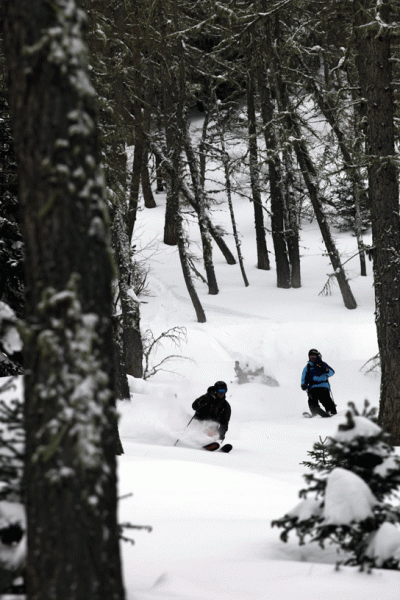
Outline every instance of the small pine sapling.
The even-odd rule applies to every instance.
[[[346,415],[346,421],[340,424],[334,436],[320,440],[308,454],[312,460],[302,463],[312,471],[304,476],[308,487],[298,492],[302,501],[291,511],[280,519],[273,521],[272,526],[282,527],[281,540],[287,542],[290,531],[295,530],[301,544],[311,541],[318,542],[323,549],[325,542],[337,544],[346,557],[345,564],[371,568],[375,566],[400,570],[400,513],[396,496],[400,483],[400,458],[395,455],[393,447],[388,443],[388,435],[374,422],[376,411],[366,402],[361,416],[352,404]],[[386,534],[390,526],[390,535]]]

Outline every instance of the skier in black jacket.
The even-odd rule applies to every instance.
[[[231,408],[226,399],[227,386],[225,382],[221,381],[217,381],[214,385],[208,388],[207,393],[196,399],[192,405],[192,407],[195,411],[194,419],[200,421],[215,421],[218,425],[219,438],[223,440],[228,429],[228,426],[231,415]]]

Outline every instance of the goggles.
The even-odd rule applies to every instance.
[[[217,389],[217,391],[216,389],[217,393],[225,394],[227,391],[226,389]]]

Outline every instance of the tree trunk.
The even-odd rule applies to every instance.
[[[122,340],[123,358],[126,374],[140,379],[143,375],[143,348],[140,327],[140,305],[138,301],[133,298],[131,292],[133,279],[132,274],[133,268],[129,241],[127,231],[126,219],[124,217],[118,198],[114,207],[112,224],[113,244],[114,249],[119,272],[118,284],[122,326]]]
[[[148,164],[148,151],[146,148],[143,155],[143,159],[141,175],[142,188],[144,203],[145,208],[150,209],[157,207],[154,197],[151,186]]]
[[[198,210],[198,219],[202,244],[204,265],[206,273],[209,294],[214,295],[218,294],[218,288],[213,261],[212,250],[212,240],[207,225],[207,216],[205,204],[205,196],[200,181],[200,175],[195,154],[189,137],[188,124],[184,124],[184,145],[192,180],[194,196]]]
[[[354,225],[360,257],[361,275],[366,275],[365,256],[364,245],[362,239],[362,227],[361,220],[360,201],[363,190],[362,176],[359,169],[356,165],[357,161],[355,156],[351,152],[347,145],[345,137],[335,113],[334,107],[331,104],[329,98],[324,97],[313,77],[309,73],[309,83],[313,90],[316,102],[336,136],[339,148],[342,154],[344,162],[344,166],[352,185],[355,210]],[[303,67],[308,73],[308,70],[303,61]]]
[[[129,204],[127,217],[128,225],[128,235],[129,243],[131,244],[133,232],[137,214],[139,198],[140,184],[141,175],[143,164],[144,138],[143,131],[143,118],[141,102],[142,87],[140,49],[138,26],[136,23],[133,33],[134,42],[132,46],[132,57],[134,69],[134,76],[135,95],[133,103],[134,127],[134,153],[130,185]]]
[[[236,261],[232,253],[226,244],[219,230],[212,223],[209,217],[207,215],[206,218],[207,226],[215,242],[220,249],[227,263],[230,265],[236,264]],[[163,165],[163,169],[166,171],[169,180],[172,176],[173,170],[171,161],[166,158],[159,147],[155,144],[151,142],[151,149],[159,163]],[[179,191],[191,206],[196,210],[197,214],[199,213],[199,207],[192,193],[184,181],[179,180]]]
[[[274,75],[276,82],[276,92],[281,111],[285,116],[285,120],[288,132],[291,136],[293,146],[310,198],[323,239],[340,289],[345,306],[349,309],[355,309],[357,304],[353,295],[340,260],[340,256],[330,231],[329,225],[325,217],[319,193],[318,184],[318,177],[301,130],[296,118],[291,109],[287,91],[280,75],[280,66],[278,56],[275,56],[274,65]]]
[[[165,191],[164,186],[164,178],[163,171],[161,165],[161,160],[158,154],[155,155],[156,169],[156,193],[161,193]]]
[[[221,151],[221,157],[225,175],[225,187],[231,219],[232,226],[237,252],[239,264],[245,286],[248,287],[249,285],[248,279],[245,271],[243,257],[242,258],[241,246],[237,229],[235,216],[233,208],[232,196],[231,189],[232,191],[230,172],[229,156],[226,150],[225,143],[225,137],[223,125],[219,112],[217,110],[217,131],[220,139]]]
[[[282,182],[281,167],[277,142],[273,129],[274,110],[271,98],[268,84],[266,80],[262,58],[259,58],[257,68],[258,85],[261,108],[261,114],[263,123],[265,144],[267,149],[271,204],[271,225],[273,242],[275,255],[277,278],[277,287],[282,288],[291,288],[291,271],[288,252],[285,235],[285,224],[284,216],[285,212],[284,199],[282,191]]]
[[[283,161],[284,165],[284,179],[283,184],[286,212],[285,216],[286,226],[286,237],[290,263],[291,267],[291,287],[296,288],[301,288],[301,266],[299,240],[299,218],[300,210],[294,193],[293,178],[293,168],[291,151],[285,148]]]
[[[142,168],[141,175],[142,190],[145,208],[150,209],[157,207],[155,201],[152,191],[150,180],[148,160],[149,148],[148,138],[151,132],[152,109],[152,105],[154,94],[154,84],[146,84],[144,91],[143,122],[142,128],[144,137],[143,144]],[[152,71],[150,67],[149,78],[152,74]]]
[[[127,216],[128,232],[129,241],[131,243],[136,220],[139,200],[140,181],[142,169],[143,153],[143,138],[141,132],[139,131],[139,127],[135,127],[135,139],[134,154],[131,177],[129,199],[129,207]]]
[[[341,263],[340,256],[334,241],[327,221],[323,212],[322,204],[320,200],[317,185],[317,175],[306,147],[300,136],[294,142],[294,147],[299,165],[310,196],[311,201],[322,236],[340,289],[345,306],[349,309],[355,309],[357,304],[351,290],[344,270]]]
[[[114,317],[113,322],[113,338],[114,342],[113,346],[114,356],[115,384],[115,394],[117,400],[130,400],[130,393],[128,381],[125,366],[123,353],[122,332],[119,317]]]
[[[355,0],[354,5],[355,32],[357,49],[357,65],[361,86],[361,92],[366,101],[367,121],[367,152],[369,156],[369,190],[371,206],[374,259],[373,263],[374,275],[377,335],[381,362],[381,388],[379,417],[381,425],[390,433],[392,445],[400,445],[400,341],[399,334],[400,312],[400,272],[399,265],[400,247],[399,190],[396,169],[394,111],[394,100],[392,82],[391,31],[391,16],[389,3],[385,0],[378,5],[370,0]]]
[[[258,162],[257,135],[254,97],[255,93],[254,84],[254,76],[251,61],[249,61],[247,77],[247,86],[246,90],[248,123],[248,138],[251,185],[254,211],[257,251],[257,268],[265,270],[270,270],[270,265],[265,234],[264,220],[260,184],[260,178]]]
[[[67,3],[24,0],[5,0],[3,6],[5,51],[10,75],[10,94],[16,149],[20,167],[20,193],[23,235],[26,245],[26,274],[27,280],[25,338],[25,418],[26,436],[24,481],[26,497],[28,540],[26,580],[29,600],[53,600],[58,597],[73,600],[124,599],[116,515],[116,453],[117,447],[114,386],[111,283],[113,272],[107,224],[104,181],[100,170],[95,93],[89,82],[87,64],[80,33],[81,14],[72,0]]]

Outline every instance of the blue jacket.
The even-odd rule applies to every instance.
[[[326,363],[320,360],[317,365],[309,361],[306,366],[303,370],[301,380],[301,385],[302,389],[309,391],[311,389],[317,387],[330,389],[328,378],[334,375],[334,370]]]

